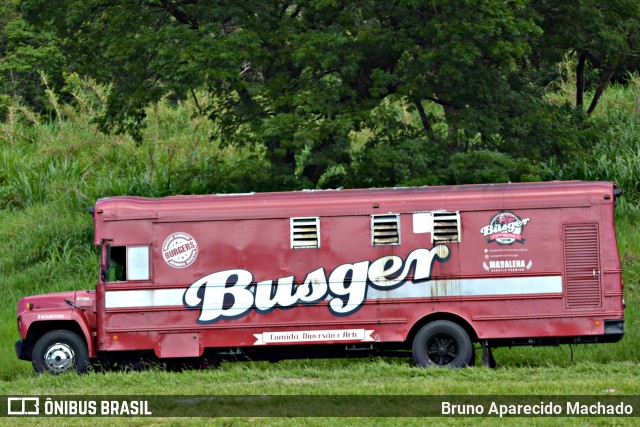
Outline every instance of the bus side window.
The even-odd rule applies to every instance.
[[[128,281],[149,280],[150,276],[149,246],[131,246],[127,248],[127,260],[126,277]]]
[[[107,276],[107,282],[111,282],[126,281],[126,246],[112,246],[110,250],[109,268]]]

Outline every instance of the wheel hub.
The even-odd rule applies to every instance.
[[[457,355],[457,350],[451,338],[444,335],[437,335],[427,347],[427,356],[436,364],[442,366],[449,364]]]
[[[44,361],[48,369],[53,372],[60,373],[70,370],[75,364],[75,355],[73,350],[67,344],[61,343],[56,343],[49,347],[45,353]]]

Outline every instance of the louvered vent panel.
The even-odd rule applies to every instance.
[[[291,218],[291,248],[320,248],[320,239],[319,218],[315,217],[311,217],[307,218]]]
[[[400,244],[399,214],[390,214],[388,215],[378,215],[372,216],[372,245],[395,245]]]
[[[582,308],[597,307],[601,305],[601,298],[599,262],[598,228],[596,224],[581,224],[577,225],[566,225],[564,229],[565,268],[566,294],[567,308]]]
[[[432,242],[460,242],[459,218],[460,218],[459,212],[432,212],[433,218],[433,225]]]

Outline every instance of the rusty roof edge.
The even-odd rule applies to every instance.
[[[450,209],[461,210],[463,201],[470,210],[487,210],[486,199],[493,193],[496,197],[496,209],[523,209],[540,207],[540,204],[527,200],[529,193],[541,197],[548,197],[544,207],[587,206],[593,203],[593,195],[612,191],[612,182],[557,181],[545,183],[486,184],[431,187],[415,187],[371,189],[303,191],[271,193],[248,193],[221,197],[217,195],[175,196],[160,198],[146,198],[135,196],[124,196],[102,199],[96,203],[96,208],[100,207],[104,212],[102,220],[133,220],[138,219],[177,220],[235,219],[297,216],[305,210],[308,214],[332,216],[360,214],[364,215],[378,213],[391,209],[398,213]],[[574,189],[567,195],[566,189]]]

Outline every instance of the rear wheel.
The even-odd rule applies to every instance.
[[[459,325],[453,322],[445,320],[436,320],[422,327],[414,338],[412,352],[415,364],[422,367],[441,367],[456,368],[465,367],[473,364],[475,357],[475,352],[470,338],[466,331]]]
[[[89,365],[88,351],[86,343],[78,334],[68,330],[53,330],[43,335],[36,343],[33,349],[32,356],[32,363],[34,370],[38,373],[42,373],[47,372],[51,374],[59,374],[74,371],[80,374],[87,372]]]

